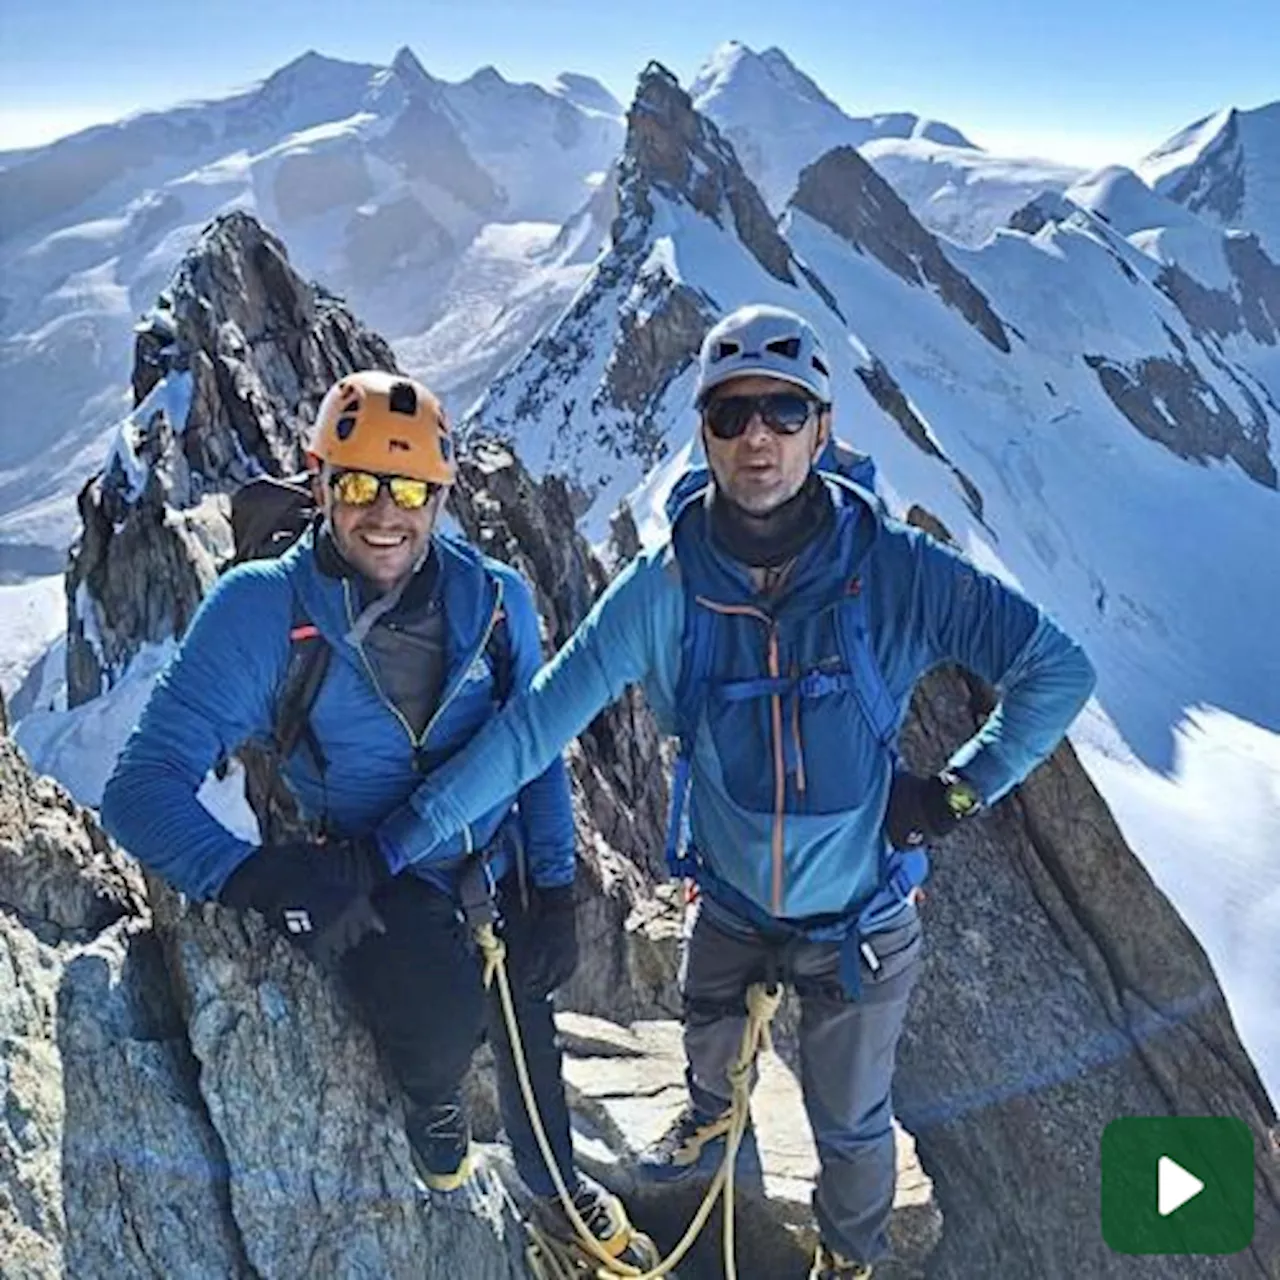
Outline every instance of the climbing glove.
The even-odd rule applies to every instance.
[[[371,895],[392,877],[373,840],[361,838],[318,843],[294,842],[262,846],[235,870],[222,889],[219,901],[236,909],[257,909],[275,927],[323,967],[331,967],[370,932],[385,932],[385,926],[371,902]]]
[[[901,771],[896,774],[891,789],[886,821],[887,832],[893,848],[911,848],[933,843],[948,835],[961,821],[980,807],[980,801],[972,787],[955,775],[947,773],[925,778]]]
[[[518,980],[523,993],[531,999],[543,999],[570,979],[576,968],[579,956],[574,885],[533,889],[527,909],[519,909],[509,918],[507,933],[519,965]]]

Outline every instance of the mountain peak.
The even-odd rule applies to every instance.
[[[837,146],[859,146],[881,137],[921,137],[955,146],[971,146],[959,131],[909,113],[894,113],[871,117],[851,117],[778,47],[771,47],[758,54],[736,40],[718,47],[700,70],[689,89],[695,108],[712,120],[733,145],[746,170],[772,209],[780,212],[793,192],[801,168]]]
[[[769,71],[776,82],[785,87],[790,88],[802,96],[816,103],[835,107],[835,103],[820,89],[817,83],[796,66],[784,52],[775,46],[767,49],[759,55],[759,60]]]
[[[272,72],[256,86],[256,93],[270,98],[283,92],[307,91],[314,87],[323,88],[350,80],[361,81],[376,71],[374,66],[325,56],[312,48]]]
[[[485,65],[477,70],[462,83],[480,89],[490,89],[504,87],[509,83],[493,65]]]
[[[1194,123],[1174,135],[1139,163],[1137,172],[1154,190],[1222,228],[1256,232],[1272,258],[1280,257],[1280,220],[1276,192],[1280,190],[1280,101],[1249,109],[1227,107]]]
[[[695,110],[692,99],[668,68],[652,60],[641,74],[636,97],[628,116],[628,130],[621,180],[623,187],[630,187],[639,205],[648,204],[644,189],[651,185],[680,200],[724,227],[731,220],[740,239],[769,273],[792,284],[790,251],[779,234],[765,202],[743,170],[731,145],[723,138],[713,122]]]
[[[599,112],[619,119],[626,113],[621,104],[603,84],[590,76],[567,71],[559,74],[550,89],[551,93],[585,110]]]
[[[690,94],[700,110],[720,94],[735,92],[746,94],[783,91],[832,111],[839,110],[814,81],[797,67],[782,49],[773,45],[759,54],[740,41],[729,41],[716,48],[697,73],[690,87]]]
[[[399,48],[396,52],[391,63],[391,71],[409,88],[420,85],[429,85],[435,83],[412,50],[406,45]]]

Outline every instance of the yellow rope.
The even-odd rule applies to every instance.
[[[598,1280],[621,1276],[637,1280],[660,1280],[670,1274],[692,1248],[723,1190],[725,1194],[724,1247],[726,1280],[737,1280],[734,1252],[734,1164],[749,1118],[750,1072],[761,1047],[770,1047],[769,1026],[781,1001],[781,988],[754,984],[747,992],[747,1019],[737,1056],[728,1073],[732,1087],[731,1122],[723,1160],[684,1236],[667,1257],[646,1272],[607,1253],[582,1218],[563,1179],[546,1134],[529,1075],[505,962],[506,946],[489,922],[475,929],[475,939],[484,957],[483,982],[488,989],[496,976],[502,1010],[523,1100],[541,1155],[554,1184],[560,1203],[585,1252],[602,1264],[595,1273]],[[533,1239],[548,1248],[541,1232],[531,1227]],[[552,1254],[556,1275],[561,1274],[559,1260]]]

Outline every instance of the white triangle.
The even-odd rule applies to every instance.
[[[1206,1184],[1170,1158],[1162,1156],[1158,1162],[1158,1213],[1162,1218],[1177,1210],[1204,1190]]]

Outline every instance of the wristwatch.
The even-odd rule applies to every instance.
[[[959,821],[970,817],[982,807],[982,798],[979,792],[968,782],[957,774],[949,772],[945,772],[940,775],[940,779],[945,785],[945,799],[952,816]]]

